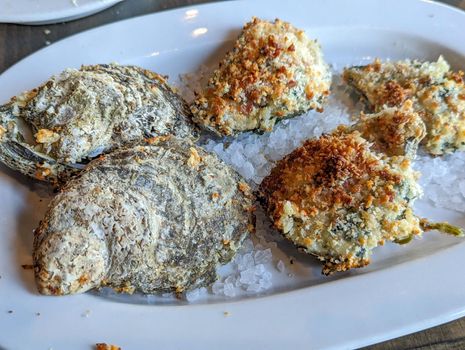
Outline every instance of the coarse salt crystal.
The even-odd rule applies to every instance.
[[[277,270],[282,273],[285,271],[285,265],[283,261],[281,260],[279,260],[276,266]]]
[[[213,294],[219,295],[223,294],[224,290],[224,284],[221,282],[218,281],[214,282],[212,286],[211,286]]]
[[[265,264],[271,261],[272,259],[272,253],[270,248],[268,248],[268,249],[256,251],[254,255],[254,260],[256,264]]]

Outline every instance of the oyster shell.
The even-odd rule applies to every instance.
[[[45,217],[35,232],[33,255],[36,281],[40,293],[55,295],[79,293],[105,285],[124,292],[140,291],[146,293],[181,291],[211,284],[216,278],[215,266],[230,261],[247,233],[253,229],[253,196],[250,189],[236,172],[214,155],[206,152],[189,141],[181,141],[173,137],[150,145],[117,150],[92,162],[78,177],[70,180],[53,200]]]
[[[192,123],[189,109],[182,99],[173,91],[162,76],[138,67],[110,64],[104,65],[82,66],[79,70],[69,69],[52,78],[38,88],[13,98],[9,103],[0,107],[0,160],[10,167],[23,173],[41,180],[56,181],[76,172],[90,159],[101,153],[110,151],[128,144],[156,136],[171,134],[184,138],[196,137],[197,129]]]

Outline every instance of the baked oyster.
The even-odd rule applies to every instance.
[[[138,67],[109,64],[105,65],[82,66],[79,70],[69,69],[52,78],[39,87],[13,98],[10,102],[0,107],[0,161],[12,168],[39,180],[56,181],[80,170],[84,164],[97,155],[143,139],[161,135],[174,134],[183,138],[194,137],[197,133],[196,127],[192,124],[189,108],[160,75]]]
[[[450,65],[440,56],[437,62],[424,62],[416,60],[406,60],[394,62],[383,62],[376,60],[371,64],[364,66],[356,66],[345,69],[343,75],[344,80],[357,91],[366,101],[371,111],[378,111],[386,107],[400,106],[407,100],[412,100],[415,111],[422,117],[427,129],[427,134],[423,141],[424,148],[433,155],[441,155],[453,152],[457,150],[465,150],[465,85],[462,71],[455,72],[450,70]]]
[[[372,151],[385,154],[390,157],[395,156],[405,156],[411,159],[415,159],[420,142],[426,137],[426,127],[422,119],[419,114],[414,111],[412,101],[408,100],[400,107],[386,107],[377,113],[371,114],[361,113],[358,122],[350,129],[359,131],[362,137],[372,144],[371,149]]]
[[[135,291],[146,293],[171,292],[180,293],[189,289],[206,286],[215,281],[217,264],[229,263],[245,237],[254,228],[253,199],[250,189],[236,172],[216,157],[190,142],[169,138],[159,139],[153,144],[118,150],[91,162],[79,176],[69,181],[58,195],[53,199],[43,220],[35,231],[33,253],[36,283],[40,294],[59,295],[79,293],[103,286],[107,286],[121,292],[131,293]]]
[[[353,268],[366,266],[369,262],[373,249],[387,241],[406,243],[426,230],[437,229],[456,235],[463,235],[462,230],[445,223],[432,224],[425,220],[420,220],[414,213],[412,209],[414,202],[423,192],[417,182],[419,174],[410,167],[410,158],[406,156],[390,156],[372,151],[370,142],[363,138],[359,131],[348,128],[340,128],[333,133],[309,140],[278,163],[269,176],[264,179],[259,188],[259,199],[277,228],[284,236],[306,252],[315,256],[324,263],[323,274],[328,274]]]
[[[326,96],[330,93],[331,74],[328,66],[325,62],[319,44],[315,41],[308,38],[303,30],[298,29],[286,22],[277,19],[273,22],[253,18],[243,29],[233,48],[220,63],[219,68],[214,72],[205,89],[191,105],[195,120],[199,124],[220,135],[232,135],[247,131],[271,131],[277,121],[301,114],[311,109],[322,110]]]

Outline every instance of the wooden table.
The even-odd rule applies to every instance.
[[[209,1],[201,0],[127,0],[105,11],[89,17],[71,22],[42,26],[24,26],[8,24],[0,24],[0,73],[22,58],[43,47],[60,39],[75,33],[104,24],[131,17],[155,12],[187,5],[204,3]],[[387,349],[391,350],[406,349],[465,349],[465,317],[456,321],[410,335],[365,348],[374,350]],[[465,0],[443,0],[443,2],[465,9]]]

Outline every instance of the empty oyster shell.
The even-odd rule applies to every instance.
[[[45,217],[35,232],[33,253],[36,281],[40,293],[56,295],[79,293],[101,286],[108,286],[123,292],[141,291],[145,293],[164,292],[182,292],[186,290],[211,284],[216,278],[216,266],[230,261],[249,231],[253,230],[253,196],[250,189],[238,174],[215,155],[206,152],[189,141],[181,141],[174,138],[160,139],[152,145],[117,150],[108,155],[92,161],[86,169],[66,184],[61,192],[52,201]]]
[[[10,167],[23,173],[41,180],[56,181],[76,172],[93,157],[131,143],[156,136],[171,134],[184,138],[196,137],[198,129],[192,124],[189,108],[160,75],[138,67],[111,64],[105,65],[82,66],[80,70],[68,69],[52,78],[38,88],[13,98],[9,103],[0,107],[0,160]]]

